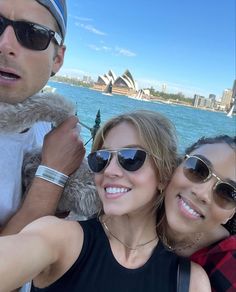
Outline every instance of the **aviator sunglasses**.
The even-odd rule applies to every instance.
[[[0,36],[2,35],[6,28],[9,25],[13,27],[16,37],[19,43],[24,47],[32,50],[39,51],[46,50],[49,45],[50,41],[54,38],[59,46],[62,42],[62,39],[60,35],[56,32],[42,25],[26,21],[14,21],[6,18],[0,15]]]
[[[187,179],[194,183],[204,183],[208,181],[213,177],[216,178],[217,181],[213,187],[213,193],[214,199],[217,205],[224,209],[230,210],[236,207],[236,189],[234,186],[227,182],[222,181],[212,170],[204,160],[197,156],[191,155],[186,155],[183,164],[183,173]]]
[[[113,150],[100,150],[93,152],[88,155],[88,163],[90,168],[94,173],[98,173],[103,171],[108,165],[112,157],[112,153],[116,153],[116,157],[119,165],[124,169],[128,171],[136,171],[142,167],[145,161],[148,154],[147,152],[141,149],[135,148],[121,148],[123,149]]]

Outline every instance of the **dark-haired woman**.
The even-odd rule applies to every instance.
[[[161,236],[166,245],[170,249],[183,256],[191,256],[190,259],[202,265],[207,272],[211,282],[212,290],[218,292],[231,292],[236,291],[236,137],[230,137],[225,135],[212,138],[202,138],[186,150],[185,158],[175,171],[169,184],[165,191],[165,218]]]

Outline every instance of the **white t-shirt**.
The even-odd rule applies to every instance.
[[[46,133],[50,130],[50,123],[42,122],[37,123],[25,133],[0,134],[0,226],[3,226],[10,217],[16,212],[19,207],[21,199],[22,191],[22,183],[21,181],[22,177],[21,172],[23,159],[25,152],[31,150],[32,148],[41,146],[43,142],[43,138]]]

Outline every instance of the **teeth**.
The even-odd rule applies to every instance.
[[[201,215],[191,208],[187,203],[182,200],[183,207],[191,214],[195,216],[200,217]]]
[[[1,76],[5,79],[10,80],[16,79],[17,78],[6,77],[8,76]]]
[[[128,192],[128,189],[126,188],[121,188],[109,187],[104,189],[106,190],[105,191],[108,193],[113,193],[111,194],[119,193],[123,193]]]
[[[17,79],[17,76],[14,74],[12,74],[4,72],[0,72],[0,76],[5,79],[10,80]]]

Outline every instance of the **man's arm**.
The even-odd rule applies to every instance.
[[[71,117],[45,136],[42,152],[42,159],[41,164],[47,166],[67,175],[69,175],[75,171],[80,165],[84,157],[85,151],[82,141],[78,137],[76,127],[77,121],[77,117]],[[35,177],[25,199],[17,213],[15,214],[1,230],[0,235],[7,235],[19,232],[25,225],[42,216],[54,214],[59,200],[62,194],[63,188],[40,178]]]

